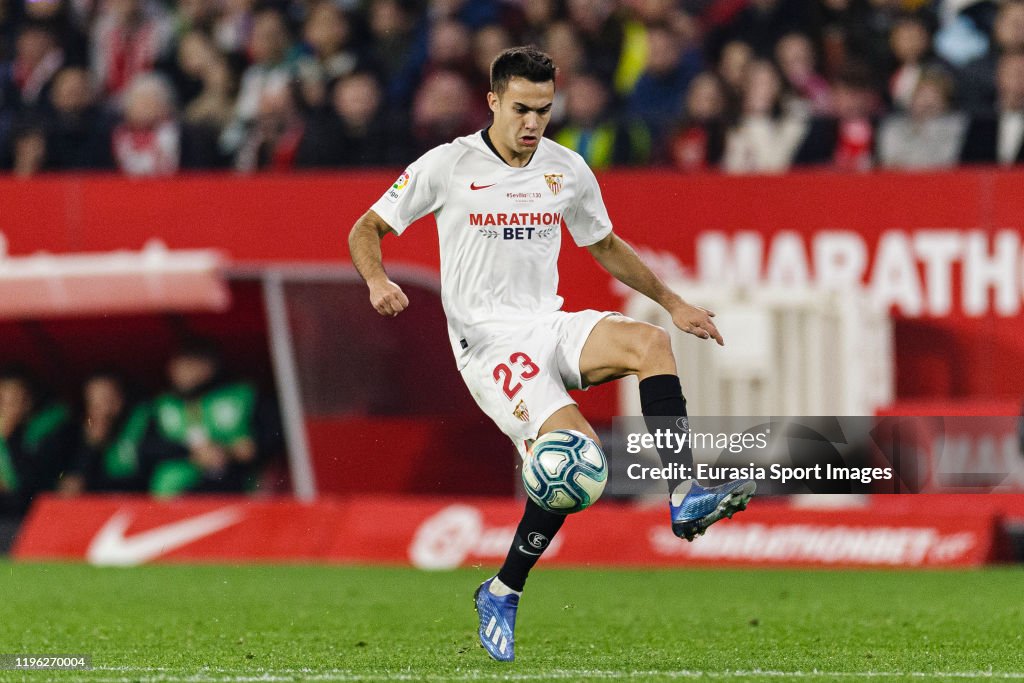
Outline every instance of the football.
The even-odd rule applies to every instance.
[[[603,451],[595,441],[580,432],[569,430],[554,430],[543,435],[534,442],[522,465],[522,479],[527,493],[532,500],[545,510],[561,514],[568,514],[582,511],[598,500],[606,486],[608,475],[608,465]]]

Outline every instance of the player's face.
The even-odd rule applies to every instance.
[[[554,81],[536,83],[520,77],[515,77],[510,80],[506,89],[500,96],[492,92],[488,94],[489,105],[494,115],[494,121],[490,132],[492,141],[503,154],[507,152],[514,160],[527,160],[536,149],[550,119],[554,93]]]

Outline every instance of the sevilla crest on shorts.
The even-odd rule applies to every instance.
[[[529,422],[530,418],[527,406],[526,407],[525,401],[521,399],[513,411],[513,415],[518,419],[524,422]]]
[[[564,176],[562,173],[549,173],[544,175],[545,180],[547,185],[553,194],[556,195],[560,192],[563,186]]]

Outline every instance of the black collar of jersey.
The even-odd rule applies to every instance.
[[[491,140],[489,134],[489,127],[481,130],[481,137],[489,149],[506,165],[511,167],[511,165],[504,159]],[[530,164],[537,151],[533,153],[527,163],[521,168],[524,168]],[[539,148],[539,138],[538,140],[538,150]]]

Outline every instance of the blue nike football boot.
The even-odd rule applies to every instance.
[[[493,659],[500,661],[514,661],[514,630],[517,610],[520,596],[514,593],[504,596],[497,596],[491,593],[489,589],[494,577],[478,586],[474,595],[475,607],[479,617],[478,635],[482,646]]]
[[[738,480],[710,488],[701,487],[696,481],[691,482],[689,489],[678,505],[673,503],[679,494],[670,495],[670,510],[673,533],[678,536],[692,542],[696,536],[704,534],[707,528],[724,517],[731,518],[736,512],[744,510],[756,489],[755,481],[748,480]]]

